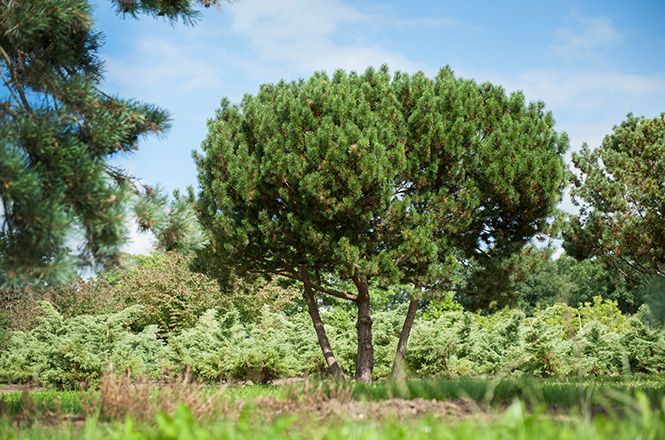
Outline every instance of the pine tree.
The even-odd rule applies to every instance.
[[[127,234],[125,223],[128,204],[140,193],[133,178],[124,171],[110,165],[109,158],[119,154],[129,154],[138,148],[138,141],[145,136],[163,133],[169,126],[169,116],[165,111],[151,105],[110,96],[99,90],[103,65],[97,54],[103,40],[91,17],[91,6],[87,0],[0,0],[0,72],[4,86],[0,104],[0,285],[62,281],[75,273],[77,265],[112,262],[118,258],[119,249]],[[193,0],[112,0],[119,13],[134,15],[141,13],[190,22],[196,18]],[[82,245],[74,257],[64,246],[65,240],[79,234]]]
[[[564,247],[569,254],[579,259],[594,257],[614,270],[620,271],[632,285],[648,284],[654,276],[665,276],[665,113],[655,118],[636,117],[631,114],[606,137],[599,148],[591,150],[585,143],[580,154],[573,154],[573,163],[580,170],[580,174],[571,193],[574,201],[580,208],[580,214],[572,218],[565,235]]]
[[[363,75],[338,71],[331,77],[319,72],[308,80],[263,85],[256,96],[247,95],[237,106],[224,99],[203,145],[204,154],[196,155],[201,189],[196,207],[212,241],[200,260],[210,273],[220,277],[231,268],[242,274],[260,273],[285,276],[302,282],[304,295],[323,353],[334,376],[341,376],[318,312],[315,295],[326,295],[355,302],[358,312],[357,328],[358,342],[356,379],[365,383],[372,380],[373,356],[370,282],[413,285],[417,291],[451,288],[455,267],[465,260],[474,260],[480,269],[469,288],[489,289],[500,285],[510,266],[504,263],[543,227],[560,199],[565,179],[564,155],[568,138],[553,131],[554,120],[541,103],[525,104],[521,92],[507,96],[501,87],[456,78],[450,68],[442,69],[436,78],[398,73],[391,79],[386,66],[378,71],[369,68]],[[347,281],[355,291],[336,290],[330,283],[331,277]],[[406,319],[406,338],[412,320]]]

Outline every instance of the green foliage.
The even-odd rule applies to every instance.
[[[463,358],[470,353],[465,342],[471,331],[472,321],[471,315],[458,312],[453,312],[442,315],[435,321],[420,322],[414,325],[413,333],[411,337],[411,347],[407,352],[406,359],[408,367],[417,375],[434,376],[438,375],[457,376],[465,375],[471,373],[470,367],[459,363],[458,355]]]
[[[156,18],[166,18],[172,22],[182,19],[185,23],[191,24],[197,18],[198,14],[194,7],[196,3],[206,7],[220,3],[220,0],[111,0],[115,5],[118,12],[124,14],[130,15],[135,18],[141,13],[152,16]]]
[[[292,310],[293,288],[287,285],[282,286],[277,278],[269,282],[262,279],[246,280],[235,280],[230,286],[225,285],[223,290],[218,283],[207,276],[190,269],[192,257],[173,252],[156,252],[149,256],[135,256],[125,267],[99,274],[95,282],[97,290],[108,293],[125,307],[136,304],[141,305],[144,309],[144,315],[140,325],[157,325],[161,330],[174,335],[184,329],[192,327],[206,310],[214,308],[223,313],[234,310],[238,312],[243,320],[252,321],[261,315],[263,308],[267,306],[274,312]]]
[[[104,68],[98,52],[103,40],[91,17],[92,6],[88,0],[1,0],[0,5],[0,71],[3,81],[3,98],[0,102],[0,208],[3,218],[0,234],[0,285],[59,283],[74,277],[78,265],[117,263],[120,248],[127,236],[125,221],[128,206],[141,194],[125,171],[111,166],[108,161],[114,155],[130,153],[137,149],[139,140],[146,136],[163,133],[169,126],[169,114],[155,106],[110,96],[98,89]],[[194,16],[193,0],[113,0],[119,12],[134,15],[138,12],[161,15],[173,20],[189,20]],[[81,251],[73,257],[63,244],[71,236],[81,240]],[[191,216],[179,215],[180,219],[191,220]],[[178,205],[175,213],[185,212]],[[211,1],[201,0],[208,7]]]
[[[604,138],[601,146],[593,151],[585,144],[581,152],[573,154],[573,162],[580,171],[581,177],[575,180],[575,187],[572,191],[573,200],[580,208],[580,215],[573,217],[566,232],[564,246],[569,254],[577,258],[585,258],[594,256],[607,265],[621,271],[632,284],[644,284],[649,282],[652,275],[662,274],[665,269],[665,218],[663,214],[665,199],[662,183],[665,178],[665,114],[649,119],[629,114],[624,122],[613,128],[613,132]]]
[[[287,319],[284,315],[273,313],[266,308],[255,323],[240,322],[236,311],[221,315],[214,309],[206,312],[193,328],[186,330],[171,340],[172,363],[182,369],[190,369],[193,374],[205,380],[219,380],[225,378],[247,379],[256,382],[265,382],[271,379],[321,370],[317,356],[318,348],[313,341],[311,324],[307,325],[303,317]]]
[[[0,354],[0,382],[39,382],[53,387],[76,388],[82,384],[95,385],[108,367],[119,373],[144,374],[156,377],[166,374],[190,372],[193,376],[207,382],[226,380],[250,380],[257,383],[279,378],[306,375],[325,376],[329,373],[314,339],[314,330],[307,314],[303,312],[288,314],[265,307],[250,321],[236,311],[225,312],[212,309],[202,312],[193,326],[180,329],[164,341],[155,325],[136,325],[145,318],[141,306],[136,305],[117,313],[66,317],[60,314],[49,303],[40,303],[37,325],[29,330],[11,331],[7,349]],[[447,378],[503,376],[575,377],[579,374],[605,376],[630,373],[665,373],[665,332],[658,326],[652,328],[648,307],[644,306],[633,316],[622,315],[616,302],[597,299],[576,309],[560,303],[538,311],[532,316],[509,309],[490,315],[482,315],[456,310],[440,313],[437,319],[420,319],[414,324],[410,345],[405,359],[407,372],[410,376]],[[356,338],[353,313],[345,308],[328,307],[322,314],[332,346],[345,373],[352,374],[356,367]],[[376,352],[374,379],[384,378],[389,374],[404,313],[403,308],[375,312],[374,343]]]
[[[426,320],[435,321],[444,314],[448,312],[458,312],[463,311],[463,306],[456,301],[452,292],[447,292],[443,297],[426,301],[424,301],[425,305],[421,308],[420,315],[421,319]]]
[[[129,328],[134,319],[140,316],[140,306],[131,307],[118,313],[107,315],[81,315],[76,317],[65,319],[48,302],[40,302],[39,325],[28,332],[16,331],[12,333],[10,346],[0,357],[0,380],[7,382],[35,382],[54,387],[71,389],[98,383],[106,369],[113,368],[119,372],[131,372],[135,375],[139,374],[158,375],[162,370],[161,360],[167,356],[167,349],[163,341],[156,337],[157,327],[149,326],[139,333],[132,333]]]
[[[665,364],[665,332],[658,329],[650,329],[650,326],[644,320],[637,317],[632,317],[628,322],[630,329],[621,336],[621,344],[625,347],[628,365],[632,371],[636,371],[650,373],[662,371]],[[648,314],[648,310],[642,309],[641,318]]]
[[[616,301],[623,312],[630,313],[635,313],[643,302],[644,290],[643,286],[630,286],[622,275],[617,271],[603,266],[600,262],[593,259],[587,259],[579,261],[565,253],[555,260],[551,260],[546,252],[541,252],[546,258],[536,266],[527,270],[528,274],[523,281],[516,283],[515,290],[520,297],[515,306],[531,314],[539,307],[545,307],[561,302],[576,306],[583,303],[593,302],[595,297]]]
[[[182,197],[177,189],[173,194],[174,198],[169,205],[168,198],[159,187],[153,188],[145,186],[145,195],[137,199],[134,209],[140,231],[152,231],[157,240],[156,249],[165,252],[175,251],[183,255],[188,255],[201,249],[207,244],[207,240],[199,223],[190,198]]]
[[[221,293],[216,282],[201,274],[191,271],[188,266],[190,258],[174,252],[166,253],[155,252],[150,256],[135,256],[135,263],[122,270],[104,274],[96,281],[102,289],[108,289],[113,297],[122,302],[124,307],[132,305],[142,305],[143,315],[138,325],[157,325],[163,332],[176,333],[185,328],[192,327],[203,313],[208,309],[215,308],[225,311],[231,309],[232,304],[228,297]]]
[[[578,374],[615,374],[623,372],[637,372],[648,373],[664,371],[663,355],[665,331],[650,328],[646,310],[630,318],[621,314],[616,302],[603,300],[597,296],[592,303],[586,303],[577,308],[559,304],[538,311],[531,317],[525,317],[522,312],[508,310],[494,315],[482,316],[459,312],[452,312],[442,315],[437,321],[421,322],[414,326],[413,342],[406,359],[412,371],[419,375],[453,377],[499,374],[550,376],[568,376]]]
[[[525,105],[522,94],[506,96],[500,87],[455,78],[449,69],[443,69],[435,79],[397,73],[392,83],[385,68],[377,72],[370,69],[362,75],[337,71],[331,78],[320,72],[307,81],[263,85],[256,97],[247,95],[239,106],[224,100],[203,147],[206,155],[196,155],[202,189],[198,203],[202,218],[213,237],[212,255],[214,264],[228,264],[245,269],[284,272],[301,263],[338,273],[344,279],[357,273],[368,278],[383,277],[390,281],[404,279],[426,285],[445,284],[447,267],[455,262],[446,258],[455,246],[484,266],[492,256],[510,255],[544,227],[544,217],[552,213],[562,190],[564,166],[561,156],[567,147],[567,139],[552,132],[553,120],[540,103]]]
[[[223,313],[233,310],[238,312],[242,320],[250,323],[256,321],[267,307],[273,312],[298,314],[298,304],[292,301],[293,293],[291,286],[281,286],[281,280],[236,283],[229,292],[222,291],[217,283],[203,275],[189,269],[190,258],[174,252],[165,253],[156,252],[149,256],[142,255],[129,257],[124,266],[97,273],[96,277],[86,281],[80,280],[73,283],[39,288],[34,287],[21,292],[14,291],[14,297],[5,294],[0,303],[4,312],[5,322],[0,324],[8,339],[15,330],[27,332],[39,325],[39,318],[43,311],[39,301],[47,301],[65,319],[89,315],[101,315],[118,313],[130,306],[140,306],[132,320],[131,327],[133,331],[148,331],[148,327],[159,328],[158,336],[163,339],[179,333],[183,330],[192,327],[207,310],[214,308]]]
[[[658,324],[665,328],[665,277],[661,276],[654,276],[645,290],[645,302],[649,307],[651,312],[651,316],[655,321]]]

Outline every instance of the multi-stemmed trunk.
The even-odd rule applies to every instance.
[[[371,384],[373,377],[373,371],[374,353],[372,339],[372,326],[373,322],[371,316],[369,287],[367,279],[355,276],[353,280],[357,288],[358,294],[354,300],[358,311],[358,316],[356,325],[358,342],[357,351],[355,380],[362,383]],[[338,381],[345,381],[343,372],[334,355],[327,336],[322,319],[319,313],[312,286],[306,274],[302,274],[304,283],[303,298],[304,298],[317,335],[318,340],[328,367],[333,377]],[[391,374],[391,378],[396,379],[403,377],[402,368],[409,336],[414,322],[419,301],[413,298],[410,302],[398,343]]]

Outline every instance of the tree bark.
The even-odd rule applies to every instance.
[[[408,341],[415,318],[419,302],[418,299],[412,299],[409,304],[407,314],[401,332],[396,351],[393,365],[390,377],[394,380],[399,380],[404,378],[403,367],[403,363],[405,356]]]
[[[305,282],[304,285],[303,297],[307,304],[308,310],[314,326],[320,346],[329,369],[332,375],[336,381],[341,382],[345,381],[343,373],[334,355],[327,336],[313,293],[312,287],[309,283]]]
[[[359,382],[367,384],[372,384],[373,364],[373,360],[374,354],[372,340],[372,321],[370,313],[370,300],[368,282],[366,278],[356,277],[352,278],[358,289],[358,297],[356,301],[358,312],[358,319],[356,325],[358,337],[357,360],[357,365],[355,379]]]

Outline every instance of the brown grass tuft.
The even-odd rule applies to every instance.
[[[85,395],[83,405],[88,416],[98,415],[100,419],[107,420],[122,419],[129,416],[136,420],[149,420],[154,418],[160,410],[172,415],[180,402],[186,405],[191,409],[192,415],[195,419],[202,419],[230,415],[237,412],[228,401],[224,401],[221,397],[227,387],[222,387],[214,392],[208,387],[199,382],[192,380],[188,371],[182,376],[161,382],[158,382],[144,378],[133,379],[128,375],[117,375],[111,372],[105,372],[99,392]]]

